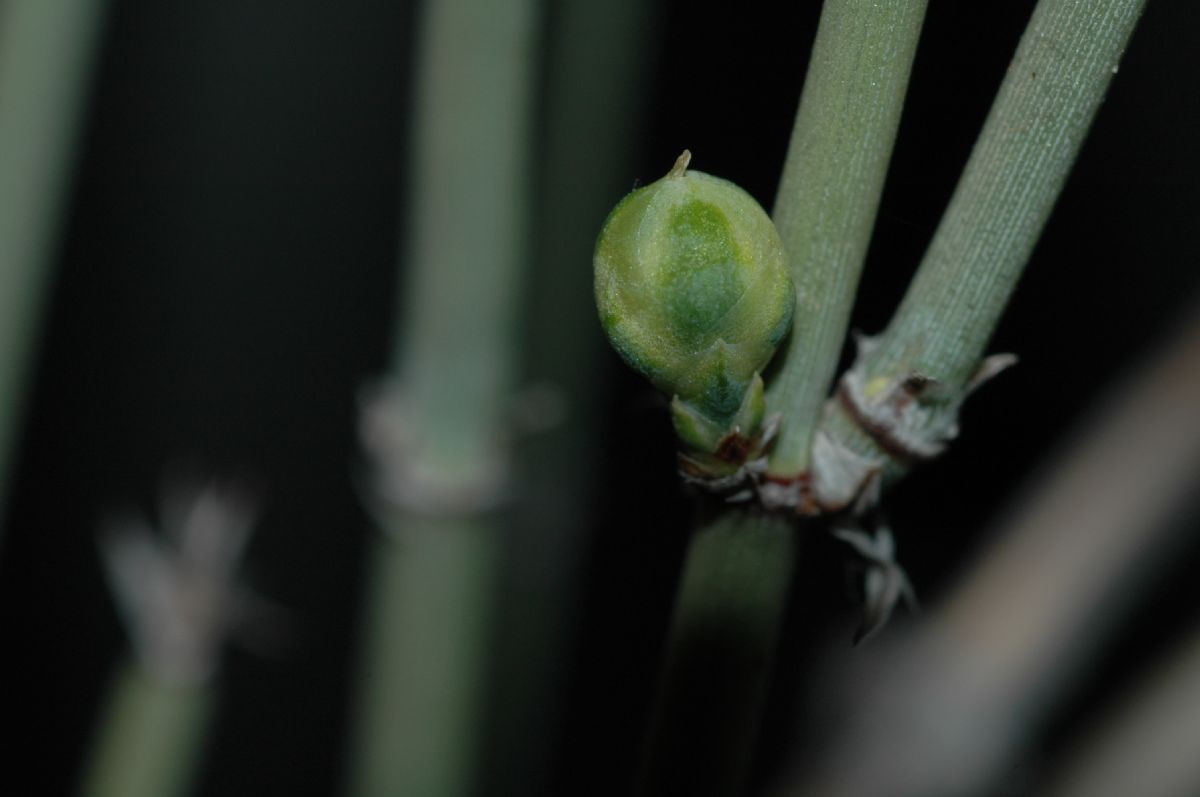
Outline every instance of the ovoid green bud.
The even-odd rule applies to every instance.
[[[672,397],[674,427],[688,449],[714,455],[733,436],[748,440],[756,436],[763,417],[763,388],[760,373],[789,329],[795,298],[780,237],[769,217],[751,196],[729,181],[687,169],[691,154],[685,151],[667,176],[624,197],[609,215],[600,233],[594,257],[596,298],[602,325],[621,358]]]

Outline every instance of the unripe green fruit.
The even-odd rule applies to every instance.
[[[623,359],[673,398],[675,424],[681,438],[692,447],[711,453],[729,431],[750,437],[762,421],[762,382],[758,376],[789,329],[795,296],[779,235],[767,214],[751,196],[729,181],[686,169],[690,156],[686,151],[667,176],[626,196],[610,214],[599,235],[594,258],[596,299],[604,330]]]

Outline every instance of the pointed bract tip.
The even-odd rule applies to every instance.
[[[667,176],[670,178],[678,178],[684,176],[691,160],[692,156],[689,150],[685,149],[676,160],[672,168]]]

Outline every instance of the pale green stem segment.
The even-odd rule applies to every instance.
[[[419,42],[418,83],[415,101],[411,190],[408,195],[408,280],[402,292],[393,364],[412,415],[420,425],[422,469],[443,473],[451,482],[486,467],[504,423],[515,352],[514,326],[527,233],[530,166],[529,135],[533,78],[534,0],[440,0],[427,4]]]
[[[0,4],[0,514],[18,432],[29,362],[35,340],[43,294],[52,263],[85,104],[85,97],[105,0],[7,0]]]
[[[801,536],[787,519],[725,509],[696,530],[688,551],[655,702],[637,794],[641,797],[682,794],[692,797],[733,797],[744,794],[760,729],[763,705],[774,653],[798,555]]]
[[[418,499],[436,493],[439,499],[419,512],[378,495],[384,533],[374,543],[370,619],[363,666],[366,673],[349,776],[352,795],[455,797],[469,793],[480,769],[476,734],[485,707],[480,684],[485,675],[496,556],[502,530],[493,514],[484,514],[508,468],[504,444],[513,375],[518,288],[528,216],[529,137],[535,21],[535,0],[442,0],[424,4],[418,55],[405,271],[392,366],[400,391],[400,425],[407,439],[399,458],[406,473],[420,475],[407,492]]]
[[[397,795],[464,795],[474,793],[479,772],[475,766],[483,739],[481,713],[486,681],[482,662],[487,658],[497,558],[502,540],[488,518],[405,518],[398,539],[380,539],[373,552],[368,638],[360,680],[361,717],[350,794],[377,797]]]
[[[131,662],[120,666],[102,714],[98,732],[80,791],[81,797],[182,797],[192,791],[214,700],[214,690],[210,684],[170,683]]]
[[[869,386],[904,380],[911,373],[937,381],[941,399],[929,410],[955,414],[984,350],[1049,217],[1145,5],[1145,0],[1040,0],[1029,23],[961,179],[915,277],[891,322],[863,364],[862,382]],[[845,446],[862,453],[886,458],[841,410],[830,418],[827,430]]]
[[[784,352],[777,355],[780,366],[768,379],[767,414],[783,413],[784,422],[770,458],[770,474],[782,477],[796,476],[807,470],[813,435],[843,347],[852,306],[893,147],[926,6],[925,0],[885,0],[869,3],[852,0],[827,0],[824,6],[772,216],[786,249],[797,294],[792,331]]]

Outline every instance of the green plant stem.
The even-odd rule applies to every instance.
[[[807,471],[812,438],[843,347],[851,310],[894,143],[926,5],[925,0],[889,0],[867,4],[850,0],[827,0],[824,6],[776,200],[773,216],[787,252],[798,295],[792,332],[777,371],[768,380],[768,412],[782,412],[785,420],[770,458],[770,473],[780,477],[793,477]]]
[[[493,524],[486,518],[422,518],[410,516],[396,521],[400,538],[379,537],[373,551],[372,608],[365,661],[360,683],[362,705],[366,710],[359,731],[359,761],[350,793],[360,795],[459,795],[472,793],[478,773],[473,767],[483,740],[480,716],[486,677],[481,664],[487,654],[496,559],[501,541]]]
[[[80,793],[84,797],[180,797],[191,791],[213,705],[214,690],[208,684],[170,683],[131,663],[122,665],[114,680],[101,720]]]
[[[349,774],[352,795],[456,797],[470,793],[479,777],[479,751],[476,736],[484,706],[481,684],[486,674],[497,553],[503,529],[491,507],[500,499],[509,465],[506,443],[513,374],[519,277],[528,218],[529,128],[535,19],[533,0],[441,0],[426,4],[420,32],[408,207],[406,272],[391,368],[399,393],[389,412],[403,439],[366,440],[377,459],[379,517],[385,533],[374,544],[370,616],[353,758]]]
[[[776,517],[726,509],[709,519],[696,532],[690,544],[668,640],[660,684],[652,714],[638,794],[644,797],[742,795],[745,789],[760,728],[761,714],[774,652],[801,540],[791,522]]]
[[[94,51],[105,3],[101,0],[8,0],[0,5],[0,255],[0,515],[16,444],[26,379],[45,287],[56,249],[55,244],[67,192]]]
[[[954,194],[915,277],[877,346],[861,363],[864,383],[896,382],[916,373],[939,383],[939,399],[930,412],[955,415],[972,375],[1060,194],[1144,6],[1146,0],[1041,0],[1034,12]],[[826,429],[846,446],[861,453],[891,461],[840,407],[831,417]]]
[[[440,0],[427,6],[421,34],[410,196],[408,280],[403,290],[393,363],[410,412],[421,426],[422,467],[456,483],[486,467],[505,423],[515,357],[515,324],[528,223],[529,143],[534,15],[534,0]]]

